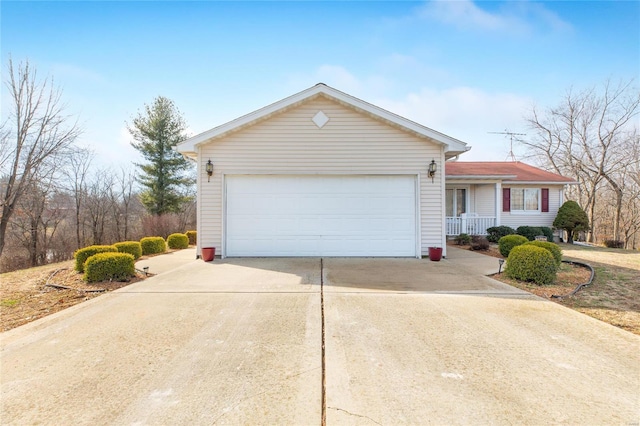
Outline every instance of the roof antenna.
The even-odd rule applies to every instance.
[[[513,144],[514,136],[524,136],[527,134],[510,132],[506,128],[504,132],[489,132],[487,133],[493,134],[497,134],[508,135],[510,138],[510,149],[509,153],[506,158],[505,161],[511,158],[511,161],[515,162],[517,161],[514,154],[513,149]]]

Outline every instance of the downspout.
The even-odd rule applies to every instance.
[[[199,145],[196,145],[196,167],[197,171],[196,182],[196,218],[197,222],[196,227],[197,234],[196,257],[198,260],[202,254],[202,245],[201,243],[203,234],[202,233],[202,215],[201,211],[203,203],[201,202],[202,192],[202,187],[201,189],[202,181],[202,166],[201,149]]]
[[[441,240],[442,254],[446,259],[447,253],[447,247],[446,240],[447,242],[446,231],[446,213],[445,209],[446,201],[446,169],[445,162],[446,164],[445,153],[445,146],[442,146],[441,150],[440,161],[440,165],[441,171],[440,176],[441,213],[440,217],[441,223]]]

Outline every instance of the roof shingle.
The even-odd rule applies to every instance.
[[[445,163],[445,173],[446,177],[455,178],[467,178],[476,177],[480,178],[484,176],[498,177],[503,176],[504,180],[512,182],[544,182],[564,184],[571,183],[576,183],[573,179],[562,176],[558,174],[546,171],[519,161],[513,162],[472,162],[454,161]]]

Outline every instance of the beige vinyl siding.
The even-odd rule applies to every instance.
[[[468,185],[466,188],[468,204],[467,211],[467,213],[474,213],[476,210],[476,195],[474,189],[474,185]]]
[[[475,212],[482,217],[495,217],[495,184],[480,184],[472,186],[472,192],[475,196]]]
[[[504,185],[503,188],[549,188],[549,212],[543,213],[525,214],[506,212],[501,212],[501,225],[509,226],[515,229],[520,226],[542,226],[551,227],[559,209],[562,196],[563,186],[543,185]]]
[[[200,162],[206,162],[209,158],[214,164],[214,174],[208,183],[204,167],[200,167],[199,232],[200,247],[211,246],[221,248],[223,241],[223,203],[224,185],[223,174],[314,174],[318,175],[345,174],[409,174],[421,176],[418,183],[420,208],[421,252],[427,254],[429,246],[442,245],[443,215],[443,168],[444,153],[443,146],[426,139],[401,130],[353,109],[321,96],[273,116],[262,122],[201,145],[199,154]],[[438,162],[438,172],[433,183],[426,175],[427,167],[433,158]],[[311,120],[318,111],[323,111],[330,120],[320,129]]]

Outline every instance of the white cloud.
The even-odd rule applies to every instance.
[[[374,104],[440,132],[461,140],[472,146],[472,150],[462,156],[463,160],[503,161],[509,153],[509,140],[500,135],[490,134],[488,132],[501,132],[507,129],[513,132],[522,132],[523,118],[531,104],[531,100],[525,97],[509,93],[490,93],[477,88],[460,86],[441,90],[424,88],[406,95],[400,99],[380,99],[373,101]]]
[[[472,145],[472,150],[462,156],[463,160],[504,161],[509,153],[509,138],[487,132],[501,132],[506,130],[521,133],[525,124],[523,119],[533,102],[530,98],[518,94],[491,92],[479,88],[449,84],[445,89],[438,89],[425,85],[421,86],[411,83],[415,78],[393,84],[384,76],[372,75],[360,78],[344,67],[324,65],[306,76],[296,76],[295,83],[307,82],[301,87],[310,87],[315,82],[322,81],[339,90],[358,97],[368,102]],[[414,61],[411,57],[398,55],[394,58],[401,63]],[[317,80],[319,76],[325,76],[324,80]],[[401,87],[412,87],[405,90]]]
[[[107,165],[138,162],[142,162],[142,157],[139,152],[132,147],[131,143],[133,139],[126,126],[123,126],[118,129],[114,129],[102,134],[102,137],[91,145],[96,152],[97,156],[103,163]]]
[[[343,87],[345,91],[352,92],[360,91],[361,86],[360,82],[350,73],[344,68],[340,66],[330,65],[322,65],[316,72],[316,76],[317,82],[321,82],[332,86]]]
[[[506,32],[520,35],[529,34],[537,30],[542,31],[547,30],[562,31],[571,30],[571,25],[560,18],[557,14],[540,4],[521,1],[515,2],[505,2],[498,11],[493,12],[487,11],[471,0],[461,0],[457,1],[445,0],[434,0],[426,3],[416,11],[419,18],[434,20],[465,30],[476,30],[494,32]]]
[[[362,79],[356,77],[344,67],[337,65],[323,64],[310,74],[302,75],[294,75],[289,78],[289,86],[298,91],[306,89],[318,83],[323,83],[336,89],[347,93],[354,96],[360,96],[366,93],[370,95],[383,93],[392,86],[392,82],[385,77],[380,75],[375,75]]]
[[[94,71],[71,64],[59,63],[54,63],[51,67],[51,74],[57,78],[65,79],[84,80],[91,83],[104,83],[106,80],[102,75]]]
[[[454,25],[464,29],[469,27],[490,30],[499,30],[509,26],[509,21],[506,17],[496,14],[492,14],[481,9],[469,0],[452,1],[444,0],[437,0],[426,3],[419,11],[419,15],[422,17],[435,19],[444,23]]]

